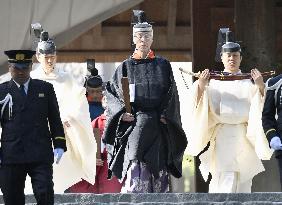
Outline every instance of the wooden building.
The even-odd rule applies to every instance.
[[[153,23],[154,31],[154,39],[153,48],[158,54],[166,57],[172,61],[191,61],[192,36],[191,29],[191,5],[190,0],[146,0],[137,6],[102,22],[76,39],[59,49],[59,62],[83,62],[88,58],[94,58],[100,62],[118,62],[123,60],[129,56],[132,51],[131,45],[132,33],[131,23],[132,9],[141,9],[145,11],[149,21]]]
[[[207,67],[216,68],[222,66],[214,61],[218,29],[224,27],[228,27],[235,32],[236,40],[240,41],[242,45],[244,53],[244,58],[243,65],[247,65],[246,70],[252,67],[258,67],[264,70],[275,68],[279,70],[282,60],[282,25],[278,23],[282,16],[282,0],[170,0],[144,0],[143,2],[131,9],[105,20],[71,42],[59,49],[59,62],[83,62],[88,58],[94,58],[98,61],[103,62],[109,62],[120,61],[127,57],[131,51],[131,40],[132,30],[130,25],[132,9],[141,9],[146,11],[147,17],[154,24],[154,39],[153,48],[158,54],[166,57],[172,61],[192,61],[196,71]]]

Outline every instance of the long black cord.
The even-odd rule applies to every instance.
[[[185,79],[182,71],[181,70],[181,75],[184,82],[186,88],[189,89],[189,87]]]

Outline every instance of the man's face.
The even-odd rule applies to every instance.
[[[32,69],[32,64],[30,63],[23,67],[17,67],[17,64],[9,64],[9,71],[11,74],[12,79],[19,84],[23,84],[28,81],[28,80],[30,77],[30,73]]]
[[[56,63],[57,56],[55,55],[57,54],[43,54],[37,53],[36,57],[37,57],[38,60],[42,66],[45,72],[48,74],[52,72]]]
[[[87,92],[88,96],[87,96],[89,101],[94,102],[101,102],[103,96],[102,93],[102,87],[93,88],[89,87],[87,87]]]
[[[230,72],[238,72],[239,70],[240,65],[242,58],[240,52],[224,52],[223,54],[222,52],[221,58],[225,68],[227,70]]]
[[[153,36],[151,32],[136,32],[133,37],[133,41],[135,45],[136,43],[136,49],[142,52],[146,52],[149,51],[153,42]]]

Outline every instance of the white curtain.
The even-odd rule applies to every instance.
[[[97,24],[111,17],[129,9],[143,1],[144,0],[0,0],[0,12],[1,16],[0,21],[0,62],[1,68],[0,73],[4,73],[6,69],[4,65],[7,59],[3,52],[4,50],[17,49],[30,49],[32,44],[30,34],[30,23],[40,22],[44,29],[48,31],[52,38],[55,38],[56,45],[59,48],[71,41]]]

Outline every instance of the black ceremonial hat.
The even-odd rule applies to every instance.
[[[49,35],[47,31],[42,31],[40,36],[40,40],[38,44],[38,52],[42,54],[54,54],[56,52],[56,48],[55,44],[53,40],[49,38]]]
[[[98,75],[94,76],[90,76],[87,80],[86,84],[88,87],[93,88],[101,87],[103,83],[102,78]]]
[[[230,40],[231,32],[232,31],[227,31],[226,34],[226,42],[222,47],[221,51],[222,53],[227,52],[241,52],[241,49],[240,44],[233,42]]]
[[[134,25],[133,28],[133,32],[147,32],[152,31],[152,25],[147,22],[146,16],[144,11],[142,10],[133,10],[132,23]]]

